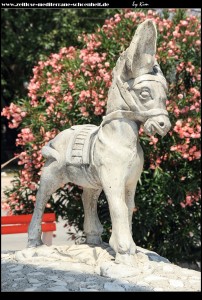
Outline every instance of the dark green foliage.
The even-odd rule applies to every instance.
[[[25,87],[32,74],[32,69],[36,64],[38,60],[41,60],[52,53],[58,52],[61,47],[76,46],[81,46],[78,40],[78,36],[84,32],[94,32],[97,23],[102,25],[107,17],[113,16],[117,9],[32,9],[1,9],[1,16],[2,17],[1,26],[2,31],[1,38],[1,57],[2,63],[1,82],[3,97],[8,104],[17,97],[24,97],[27,92]]]

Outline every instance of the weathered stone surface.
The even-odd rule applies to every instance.
[[[23,269],[23,266],[19,265],[20,266],[15,266],[15,267],[10,269],[11,272],[15,272],[20,271]]]
[[[24,279],[24,277],[17,277],[19,278],[15,278],[12,280],[16,281],[20,281]]]
[[[31,276],[35,276],[40,277],[38,276],[43,276],[46,274],[43,272],[31,272],[26,275]]]
[[[115,283],[111,282],[108,282],[104,284],[104,290],[109,291],[125,291],[125,289],[121,286]]]
[[[50,288],[49,288],[46,290],[53,291],[59,291],[57,292],[70,291],[68,289],[59,285],[60,286],[54,286]]]
[[[11,276],[17,278],[17,277],[21,277],[22,273],[23,272],[18,272],[20,271],[16,272],[11,272]]]
[[[144,291],[201,291],[201,276],[200,272],[182,268],[168,262],[156,253],[155,256],[155,261],[151,261],[148,254],[144,254],[150,251],[138,247],[138,251],[143,254],[136,257],[138,268],[115,263],[114,258],[115,254],[106,256],[106,251],[105,247],[101,247],[100,251],[95,250],[99,255],[99,260],[96,259],[96,255],[93,256],[93,265],[88,265],[82,262],[78,262],[78,255],[82,248],[83,254],[80,260],[83,260],[86,250],[88,253],[88,246],[85,251],[83,245],[75,245],[78,251],[75,251],[76,262],[71,248],[67,246],[59,247],[52,246],[51,252],[54,257],[55,261],[47,259],[47,256],[43,256],[46,252],[35,249],[35,256],[38,252],[38,256],[30,257],[24,260],[24,265],[21,271],[11,272],[14,267],[21,266],[21,261],[16,260],[16,256],[11,253],[11,256],[3,257],[1,261],[5,262],[2,266],[2,291],[76,291],[80,292],[97,291],[131,291],[135,292]],[[65,256],[71,257],[71,261],[66,261]],[[17,274],[20,272],[20,276],[11,276],[11,274]],[[42,272],[37,271],[39,266]],[[63,249],[62,253],[57,249]],[[8,267],[12,264],[12,268]],[[89,257],[89,252],[86,256]],[[150,269],[150,272],[145,272]],[[30,276],[35,273],[35,276]]]
[[[176,287],[183,287],[184,285],[182,281],[180,280],[176,280],[172,279],[174,280],[170,279],[169,282],[171,286]]]
[[[74,277],[66,276],[68,277],[64,277],[65,282],[70,283],[75,281],[75,278]]]
[[[33,287],[38,287],[42,286],[42,283],[33,283],[33,285],[32,283]]]
[[[89,292],[92,291],[90,292],[98,291],[100,290],[88,288],[80,288],[80,291],[86,292],[85,291]]]
[[[163,288],[159,287],[156,287],[155,289],[154,287],[154,291],[163,291]]]
[[[150,282],[155,281],[156,282],[160,281],[165,280],[165,278],[160,276],[154,275],[150,275],[146,277],[143,279],[147,282]]]
[[[37,289],[37,287],[32,287],[24,289],[25,292],[30,292],[38,290]]]
[[[166,265],[164,266],[163,267],[163,272],[170,272],[168,273],[173,272],[173,270],[172,266]]]
[[[48,277],[49,280],[57,281],[59,279],[57,275],[51,275],[49,276]]]
[[[103,276],[113,278],[117,278],[128,277],[136,275],[140,272],[139,270],[132,267],[121,264],[116,264],[112,262],[104,262],[100,267],[100,275]]]
[[[84,230],[86,234],[86,243],[90,245],[99,245],[102,241],[101,236],[103,229],[97,214],[97,200],[103,189],[109,203],[112,226],[112,232],[109,244],[116,254],[115,261],[129,266],[137,267],[135,252],[140,263],[144,263],[145,259],[155,262],[159,262],[159,256],[150,251],[147,255],[136,253],[136,247],[131,234],[132,214],[136,186],[143,169],[143,151],[139,143],[139,125],[143,124],[145,133],[149,135],[158,134],[163,137],[167,134],[171,126],[165,102],[167,89],[166,81],[156,60],[156,53],[157,31],[155,23],[151,19],[147,19],[139,25],[127,49],[121,54],[114,67],[112,83],[108,93],[107,111],[99,127],[92,124],[76,125],[61,132],[46,145],[42,149],[42,154],[47,160],[40,179],[40,186],[36,196],[36,204],[33,216],[29,227],[28,238],[28,247],[41,246],[41,222],[44,208],[49,196],[55,192],[62,184],[70,182],[83,187],[82,197],[84,209]],[[33,248],[28,252],[17,253],[20,260],[35,256]],[[83,256],[81,251],[75,259],[83,263],[90,264],[91,256]],[[49,252],[48,259],[53,259],[55,254]],[[48,251],[44,246],[41,250],[41,254]],[[97,261],[101,258],[93,253]],[[101,270],[104,274],[109,271]]]
[[[32,284],[37,283],[39,283],[39,280],[35,278],[28,278],[28,282]]]
[[[61,280],[58,280],[54,282],[55,285],[60,286],[66,286],[67,284],[67,283]]]

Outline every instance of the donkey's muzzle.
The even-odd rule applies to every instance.
[[[170,129],[171,128],[171,124],[169,120],[168,116],[164,115],[158,115],[160,116],[155,116],[148,119],[147,120],[144,124],[144,129],[146,133],[146,134],[150,135],[154,135],[157,133],[163,137],[164,136],[165,136]]]

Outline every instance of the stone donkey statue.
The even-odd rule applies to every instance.
[[[84,230],[87,238],[86,243],[96,245],[101,243],[102,226],[97,216],[97,200],[103,188],[108,201],[112,224],[112,232],[109,243],[116,253],[115,261],[133,266],[136,249],[131,233],[135,191],[137,182],[140,177],[143,166],[143,152],[139,142],[138,134],[140,123],[144,124],[144,131],[151,136],[157,133],[164,137],[171,126],[166,109],[166,81],[155,59],[157,34],[155,24],[149,19],[140,24],[129,47],[119,58],[113,71],[113,81],[109,90],[106,116],[99,127],[91,124],[74,126],[61,132],[42,149],[43,156],[47,158],[42,173],[34,212],[28,233],[28,247],[35,247],[41,245],[41,221],[45,206],[51,195],[65,183],[71,182],[83,187],[82,199],[84,208]]]

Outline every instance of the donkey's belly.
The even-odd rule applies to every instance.
[[[97,175],[97,173],[94,167],[88,166],[82,165],[84,166],[74,166],[68,165],[66,170],[68,175],[68,181],[77,185],[88,188],[92,188],[96,189],[101,187],[101,184]]]

